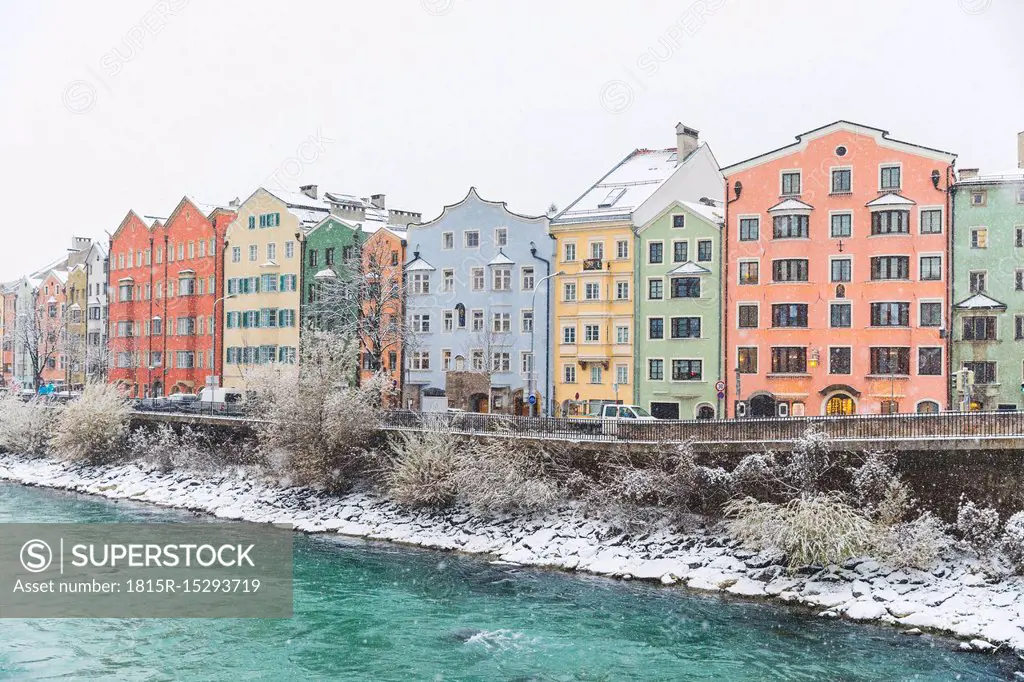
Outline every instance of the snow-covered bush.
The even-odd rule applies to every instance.
[[[547,447],[496,439],[476,443],[457,458],[456,483],[460,498],[476,511],[485,514],[528,513],[552,510],[561,498],[559,483],[560,474],[555,471],[556,466]]]
[[[801,494],[816,493],[823,491],[825,480],[837,465],[837,457],[834,451],[832,438],[818,426],[811,423],[802,436],[794,440],[792,452],[786,464],[784,472],[789,485]]]
[[[49,447],[54,455],[63,459],[93,463],[107,463],[123,455],[127,430],[131,409],[122,393],[113,385],[101,383],[92,383],[87,385],[81,396],[67,404],[56,417]]]
[[[391,454],[389,465],[384,475],[387,494],[400,504],[413,507],[442,507],[451,505],[457,497],[457,460],[460,448],[464,447],[461,437],[441,429],[428,429],[423,431],[413,431],[403,432],[389,439]]]
[[[1019,573],[1024,572],[1024,512],[1017,512],[1006,521],[1001,538],[1000,546],[1004,554],[1014,567],[1015,571]]]
[[[759,453],[754,453],[744,456],[731,473],[732,486],[736,493],[746,497],[752,497],[766,502],[779,495],[779,465],[774,452],[768,451]]]
[[[887,494],[891,482],[898,477],[896,470],[896,458],[894,453],[873,451],[866,454],[861,465],[854,470],[852,480],[853,493],[855,502],[862,507],[873,507],[879,504]]]
[[[731,501],[724,507],[727,516],[726,527],[733,536],[758,549],[774,548],[786,553],[791,568],[807,565],[823,565],[839,564],[849,558],[865,554],[874,545],[875,529],[871,521],[844,502],[840,496],[834,494],[803,495],[785,504],[760,502],[752,498],[744,498]]]
[[[45,454],[52,423],[60,408],[45,406],[38,401],[23,402],[16,394],[9,394],[0,400],[0,448],[6,451],[37,456]]]
[[[186,425],[177,431],[167,424],[160,424],[151,429],[143,428],[134,429],[128,434],[126,451],[132,456],[159,467],[166,472],[178,469],[208,469],[223,463],[216,460],[214,446],[206,435]]]
[[[898,523],[887,528],[880,528],[875,550],[876,557],[890,566],[896,568],[916,568],[926,570],[932,568],[942,552],[951,546],[953,540],[947,533],[947,525],[928,511],[913,521]]]
[[[984,553],[991,549],[999,538],[1000,521],[998,512],[994,509],[986,507],[979,507],[969,500],[961,500],[956,522],[956,527],[963,539],[979,552]]]

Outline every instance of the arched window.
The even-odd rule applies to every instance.
[[[917,409],[918,414],[938,414],[940,411],[940,407],[937,402],[929,400],[918,402]]]

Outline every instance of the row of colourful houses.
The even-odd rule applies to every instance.
[[[80,384],[91,366],[135,397],[195,391],[212,382],[245,391],[260,369],[302,361],[302,335],[314,329],[348,330],[360,340],[361,377],[387,371],[405,408],[589,415],[608,403],[637,403],[664,419],[936,411],[947,409],[1021,409],[1024,371],[1024,133],[1018,139],[1018,168],[997,174],[955,168],[955,154],[890,137],[885,130],[839,121],[799,135],[795,142],[722,168],[697,131],[679,123],[673,149],[635,149],[558,213],[526,217],[472,190],[433,219],[387,207],[384,194],[363,198],[307,185],[297,193],[262,187],[245,199],[212,206],[184,197],[166,217],[129,212],[104,248],[84,241],[60,262],[4,287],[4,377],[29,387],[42,380]],[[13,331],[28,309],[41,319],[67,320],[57,338],[86,337],[84,348],[102,348],[107,359],[92,362],[68,340],[37,377],[27,378],[27,349],[40,341]],[[88,321],[71,323],[75,305]]]

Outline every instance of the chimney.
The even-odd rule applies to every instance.
[[[1024,169],[1024,131],[1018,133],[1018,169]]]
[[[313,184],[311,185],[300,186],[300,192],[308,197],[312,199],[318,199],[318,185]]]
[[[72,244],[69,251],[76,252],[88,249],[91,245],[91,238],[87,237],[82,237],[72,236]]]
[[[699,131],[688,127],[680,122],[676,125],[677,145],[677,165],[681,164],[689,154],[696,150],[699,144]]]
[[[386,209],[386,198],[385,194],[375,194],[370,196],[371,204],[375,207],[381,209]]]
[[[970,180],[978,177],[980,170],[979,168],[963,168],[958,171],[959,179],[961,181]]]
[[[240,198],[238,197],[233,198],[228,204],[229,208],[235,209],[240,207]]]

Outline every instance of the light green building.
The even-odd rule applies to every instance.
[[[636,254],[636,359],[635,401],[655,416],[667,419],[709,419],[725,415],[717,395],[716,383],[725,378],[721,365],[721,284],[723,208],[720,201],[703,199],[699,202],[675,201],[637,229]]]
[[[952,372],[967,368],[973,372],[974,384],[953,388],[951,409],[997,410],[1024,409],[1024,224],[1024,169],[981,175],[974,169],[963,169],[953,191],[953,285]],[[1024,167],[1024,147],[1022,143],[1021,163]]]

